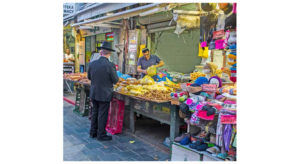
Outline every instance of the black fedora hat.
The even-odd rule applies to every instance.
[[[107,42],[105,41],[103,42],[102,42],[101,46],[99,48],[100,50],[103,49],[110,51],[116,52],[114,51],[116,50],[112,49],[112,45],[111,42]]]

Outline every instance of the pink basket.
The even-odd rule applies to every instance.
[[[109,111],[108,118],[106,126],[106,131],[112,134],[112,135],[120,133],[122,133],[123,122],[124,118],[124,111],[125,105],[124,101],[113,98],[111,102]]]

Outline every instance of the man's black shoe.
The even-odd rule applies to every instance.
[[[112,136],[103,135],[103,136],[97,138],[98,140],[103,141],[107,141],[112,140]]]
[[[97,136],[97,134],[90,134],[90,138],[96,138]]]

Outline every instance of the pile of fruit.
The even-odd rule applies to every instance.
[[[185,91],[181,91],[183,92],[173,92],[170,94],[171,98],[175,100],[179,100],[179,102],[183,102],[189,97],[189,93]]]
[[[173,82],[167,78],[166,77],[166,81],[163,83],[167,86],[175,89],[180,89],[181,88],[180,84],[177,84]]]
[[[194,73],[190,73],[190,79],[193,81],[197,79],[199,77],[203,77],[207,76],[203,73],[199,72],[192,72]]]
[[[90,86],[91,82],[89,79],[85,78],[84,79],[80,79],[79,82],[87,84],[89,84]]]
[[[142,97],[145,97],[146,99],[157,100],[167,100],[167,101],[171,100],[171,98],[170,94],[173,90],[172,88],[164,86],[162,83],[155,83],[157,84],[145,86],[143,87],[146,91]]]
[[[66,79],[74,81],[78,81],[83,79],[87,79],[87,73],[85,72],[83,73],[73,73],[67,74],[66,72],[63,76],[64,79]]]
[[[167,100],[167,101],[171,99],[170,93],[175,89],[165,86],[163,82],[158,83],[154,83],[156,82],[150,77],[146,76],[143,79],[137,80],[133,78],[129,78],[125,80],[121,78],[120,79],[118,83],[114,86],[115,91],[120,93],[122,94],[140,97],[143,98],[153,100],[163,100],[161,101]]]

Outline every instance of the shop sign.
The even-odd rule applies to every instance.
[[[131,59],[135,59],[135,55],[134,54],[130,54],[129,58]]]
[[[114,39],[114,33],[112,32],[108,33],[106,33],[105,36],[106,40],[109,41],[113,41]]]
[[[66,16],[74,13],[75,11],[75,3],[64,3],[63,6],[63,16]]]
[[[217,85],[213,84],[202,84],[202,91],[209,92],[213,92],[213,93],[217,91]]]
[[[136,42],[135,38],[132,40],[130,40],[130,44],[136,44]]]
[[[131,45],[130,43],[129,48],[129,52],[133,52],[136,53],[137,49],[137,45]]]

